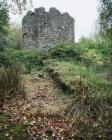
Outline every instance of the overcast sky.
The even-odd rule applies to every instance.
[[[73,18],[74,16],[75,22],[75,32],[76,40],[83,36],[88,36],[94,32],[95,28],[96,20],[98,16],[98,0],[33,0],[33,8],[30,8],[29,10],[40,7],[43,7],[48,11],[49,8],[54,7],[55,7],[62,12],[68,12]],[[22,16],[18,15],[11,15],[10,18],[11,18],[11,22],[17,23],[21,23]]]

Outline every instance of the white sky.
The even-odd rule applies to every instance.
[[[62,12],[68,12],[73,18],[74,16],[75,22],[75,34],[76,40],[83,36],[89,36],[93,31],[94,33],[96,20],[98,16],[97,8],[98,10],[98,0],[33,0],[33,8],[30,8],[29,10],[40,7],[44,7],[47,10],[52,7],[55,7]],[[21,23],[21,20],[22,16],[18,15],[11,15],[11,22],[17,23]]]

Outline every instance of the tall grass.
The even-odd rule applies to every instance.
[[[21,88],[21,79],[19,71],[19,68],[15,65],[10,65],[6,67],[4,66],[3,65],[0,69],[0,108],[2,109],[4,102],[5,97],[10,95],[11,93],[13,96],[20,92]]]
[[[2,109],[5,97],[8,95],[10,95],[12,93],[14,94],[20,91],[21,81],[20,73],[21,69],[21,65],[18,65],[21,63],[16,62],[14,58],[14,56],[12,59],[10,55],[7,55],[6,51],[2,50],[1,52],[0,50],[0,108]]]
[[[65,93],[67,90],[71,91],[70,86],[72,90],[74,87],[74,93],[72,101],[67,105],[67,109],[65,110],[65,114],[70,119],[68,120],[72,120],[72,125],[75,131],[74,134],[73,138],[76,139],[85,139],[89,140],[96,139],[101,139],[108,140],[112,139],[112,119],[111,121],[112,115],[112,80],[109,74],[112,70],[111,68],[112,68],[107,55],[108,53],[109,55],[108,48],[103,48],[106,47],[106,46],[100,42],[92,41],[88,40],[84,40],[83,44],[82,42],[76,45],[69,46],[68,44],[67,44],[64,49],[64,45],[56,47],[49,51],[51,55],[49,59],[45,63],[50,70],[51,74],[53,73],[53,78],[58,81],[58,84],[62,83]],[[73,56],[78,53],[78,56]],[[68,53],[70,52],[77,52],[75,53]],[[103,49],[107,51],[105,53]],[[76,59],[79,58],[81,59]]]

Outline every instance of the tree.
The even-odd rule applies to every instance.
[[[32,0],[3,0],[3,4],[9,9],[14,12],[15,12],[19,13],[17,12],[22,13],[23,10],[26,10],[27,5],[31,5],[32,4]]]
[[[112,0],[101,0],[100,5],[100,23],[99,21],[100,25],[101,29],[100,27],[102,34],[103,32],[106,36],[107,34],[107,36],[111,41],[112,39]]]
[[[4,37],[5,37],[7,33],[7,29],[9,22],[9,12],[8,14],[9,10],[12,10],[13,12],[17,11],[15,12],[21,13],[25,8],[29,1],[30,5],[32,2],[32,0],[0,0],[0,49],[2,45],[2,44],[4,41]]]
[[[9,19],[8,10],[2,2],[0,2],[0,38],[4,36],[7,32],[6,27],[7,29]]]
[[[8,47],[9,47],[12,48],[10,47],[17,49],[21,49],[22,36],[22,32],[20,26],[19,28],[19,24],[18,26],[13,24],[10,24],[10,26],[8,30],[8,38],[7,36],[8,40],[7,38],[8,42]]]
[[[110,61],[112,64],[112,0],[100,0],[100,17],[99,15],[100,30],[102,35],[106,37],[104,38],[108,38],[107,39],[110,43],[110,47],[109,45],[110,49]]]

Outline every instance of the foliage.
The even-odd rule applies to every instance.
[[[72,125],[76,133],[74,133],[74,139],[102,139],[106,139],[111,138],[111,132],[109,128],[112,124],[111,118],[112,108],[111,110],[112,103],[111,98],[112,100],[112,82],[107,79],[106,80],[106,75],[107,71],[103,68],[97,71],[96,71],[92,65],[88,69],[84,64],[71,61],[67,62],[66,60],[61,61],[57,59],[53,59],[55,60],[48,60],[46,63],[47,68],[54,79],[57,83],[64,91],[64,93],[66,92],[70,94],[70,92],[73,93],[72,101],[68,103],[68,107],[66,110],[66,114],[69,119],[72,120]]]
[[[29,137],[27,133],[26,126],[23,124],[19,124],[17,125],[13,128],[13,130],[12,134],[13,138],[15,138],[16,140],[25,139],[29,140],[31,139],[27,137]]]
[[[13,24],[11,24],[8,30],[8,34],[7,38],[8,46],[10,49],[12,47],[16,49],[21,49],[22,37],[22,31],[20,27]]]
[[[0,108],[4,107],[3,106],[5,96],[9,94],[7,93],[13,92],[15,93],[17,91],[20,84],[20,72],[19,74],[20,67],[17,66],[19,65],[15,62],[14,57],[13,57],[6,52],[6,50],[5,50],[8,45],[7,45],[9,42],[7,35],[8,34],[8,30],[7,30],[9,22],[9,15],[8,13],[10,9],[14,7],[13,11],[15,10],[19,10],[17,11],[22,12],[22,8],[26,5],[27,1],[25,0],[21,1],[17,0],[10,0],[12,1],[6,0],[1,0],[0,3]],[[18,31],[16,34],[16,39],[15,43],[17,43],[18,44],[13,44],[13,47],[20,47],[20,40],[19,40],[20,36],[19,35],[17,39]],[[13,39],[14,39],[15,36],[14,35],[13,37],[14,33],[12,34],[11,30],[10,32]],[[10,48],[10,43],[9,46]]]
[[[100,20],[99,18],[100,21],[99,22],[101,27],[101,31],[105,34],[106,34],[111,41],[112,37],[112,1],[110,0],[100,0]]]
[[[4,50],[0,51],[0,104],[1,102],[0,107],[1,109],[4,101],[5,96],[9,95],[10,93],[14,93],[14,94],[18,92],[19,90],[20,92],[21,84],[20,72],[21,68],[18,64],[18,63],[13,61],[13,59],[10,59],[12,58],[8,55],[7,54]]]
[[[9,19],[7,7],[6,9],[5,5],[4,7],[2,2],[0,2],[0,3],[0,38],[2,38],[4,34],[8,33],[7,32],[7,28]]]
[[[106,71],[104,70],[100,70],[99,73],[91,66],[89,69],[84,65],[71,62],[62,61],[54,60],[52,64],[52,61],[49,62],[49,64],[47,64],[49,68],[55,70],[53,71],[57,73],[56,77],[58,75],[59,75],[61,80],[68,85],[70,85],[72,89],[73,88],[74,88],[76,83],[75,82],[81,78],[84,80],[85,78],[85,82],[89,84],[89,85],[93,85],[93,86],[96,90],[99,89],[105,93],[106,94],[107,94],[106,96],[110,95],[112,91],[111,85],[112,85],[108,80],[106,80],[104,75],[106,75]],[[97,94],[99,97],[100,91],[99,94]],[[107,90],[110,89],[110,91]]]
[[[32,69],[38,66],[49,69],[54,73],[53,77],[62,88],[63,85],[64,93],[68,90],[68,93],[72,92],[72,99],[69,103],[68,110],[66,110],[66,114],[68,118],[72,122],[71,126],[76,133],[73,133],[73,139],[86,139],[107,138],[107,136],[110,136],[110,129],[108,128],[112,124],[110,115],[112,102],[112,85],[111,80],[107,79],[108,64],[106,68],[105,61],[107,64],[106,54],[108,51],[108,44],[104,40],[100,39],[95,40],[83,38],[79,43],[75,44],[66,44],[57,45],[56,47],[47,49],[28,50],[19,50],[12,48],[3,48],[1,55],[1,66],[6,65],[10,66],[18,63],[24,65],[30,73]],[[42,82],[48,82],[49,79],[43,76],[42,80],[37,77],[38,73],[35,78],[29,81],[27,81],[29,86],[29,91],[40,94],[44,92],[47,93],[51,92],[52,88],[48,84]],[[23,139],[28,137],[26,134],[26,127],[24,130],[24,126],[18,125],[16,128],[16,125],[11,133],[16,139],[23,138]],[[97,64],[98,59],[99,57],[103,61],[102,65]],[[90,62],[88,66],[85,63],[85,59]],[[27,119],[28,113],[25,109],[27,115],[22,118]],[[32,87],[35,88],[31,90],[30,83],[33,83]],[[33,131],[40,131],[38,128]],[[42,120],[42,124],[45,122],[45,120]],[[42,134],[45,133],[42,128]],[[35,80],[38,81],[34,85]],[[44,83],[45,85],[45,89],[43,89]],[[106,53],[102,50],[105,49]],[[70,95],[67,95],[68,99]],[[11,68],[11,73],[13,70]],[[56,92],[53,90],[54,94]],[[18,137],[18,132],[20,134]],[[23,132],[25,134],[23,137]],[[52,126],[52,123],[49,124]],[[38,96],[36,99],[40,97]],[[60,125],[60,121],[58,124]],[[48,97],[47,100],[48,103]],[[34,113],[33,116],[34,119]],[[5,57],[5,62],[4,60]],[[13,80],[14,82],[14,77]],[[68,101],[67,104],[68,106]],[[18,121],[18,116],[17,119]],[[55,128],[53,131],[54,132]]]
[[[73,101],[71,101],[66,112],[69,119],[72,120],[72,125],[76,131],[74,135],[74,139],[106,139],[111,138],[111,132],[109,128],[112,124],[111,118],[111,114],[112,110],[111,109],[112,103],[111,98],[112,100],[112,85],[111,78],[108,78],[109,71],[111,71],[111,67],[109,59],[110,53],[110,43],[107,39],[102,37],[98,35],[97,38],[92,39],[90,38],[81,38],[77,44],[76,45],[70,46],[71,52],[76,51],[78,55],[78,58],[80,58],[80,61],[77,61],[77,60],[70,52],[67,56],[66,53],[67,48],[63,46],[63,49],[59,49],[55,48],[54,50],[57,49],[56,56],[55,53],[51,53],[51,59],[47,59],[49,60],[45,63],[49,72],[57,83],[64,91],[64,92],[71,93],[75,93],[74,96]],[[63,52],[62,55],[59,51]],[[61,54],[62,56],[61,58],[59,54]]]
[[[20,30],[15,27],[10,26],[7,36],[7,30],[9,18],[8,17],[8,10],[14,7],[13,12],[20,12],[20,13],[24,10],[28,0],[9,0],[10,2],[9,4],[7,0],[0,2],[0,108],[3,102],[5,95],[18,92],[21,84],[21,79],[20,74],[24,72],[20,68],[25,65],[25,71],[31,72],[32,68],[37,68],[37,66],[45,66],[52,71],[54,77],[58,84],[61,84],[61,87],[70,93],[70,92],[75,93],[69,107],[68,106],[67,115],[71,118],[68,120],[72,120],[72,125],[76,132],[74,135],[74,139],[101,139],[99,138],[107,139],[107,136],[110,136],[110,128],[112,123],[111,119],[112,109],[111,111],[112,101],[112,84],[111,82],[112,78],[108,79],[107,74],[107,70],[111,70],[110,63],[108,57],[110,55],[111,45],[110,41],[99,36],[93,39],[89,38],[81,38],[77,44],[67,44],[61,43],[52,48],[48,49],[39,49],[30,51],[22,50],[20,49],[21,43],[21,37]],[[102,0],[102,5],[101,12],[100,16],[101,18],[100,22],[102,31],[107,35],[111,41],[111,24],[110,20],[111,16],[111,2],[108,6],[107,0]],[[14,126],[13,131],[9,132],[13,135],[14,139],[26,139],[27,135],[26,130],[26,126],[22,124],[17,124],[19,125]],[[16,122],[20,121],[26,119],[29,114],[25,115],[25,111],[22,107],[20,111],[22,115],[15,117]],[[39,93],[47,93],[47,87],[43,90],[42,88],[43,84],[37,86],[37,88],[33,84],[35,94],[38,90]],[[39,80],[39,81],[43,82],[45,79]],[[51,84],[48,89],[50,93],[50,89]],[[20,101],[15,103],[21,104]],[[36,81],[40,78],[36,77]],[[41,97],[42,98],[46,98],[45,96]],[[25,108],[24,104],[22,104],[23,106]],[[10,116],[9,119],[11,121]],[[13,117],[12,123],[14,119]]]
[[[102,38],[98,38],[95,40],[84,38],[82,38],[77,45],[74,46],[76,52],[80,55],[81,61],[77,61],[77,59],[72,58],[72,57],[71,53],[69,59],[65,59],[70,55],[65,55],[67,56],[62,59],[60,59],[59,55],[57,52],[58,55],[53,55],[56,57],[52,57],[52,58],[47,60],[45,64],[46,65],[49,72],[52,77],[63,90],[68,93],[75,93],[73,99],[68,105],[68,109],[66,109],[66,113],[68,118],[72,121],[72,125],[74,128],[76,132],[74,135],[74,139],[106,139],[111,138],[111,132],[109,128],[112,124],[111,118],[111,114],[112,110],[111,109],[112,103],[111,98],[112,100],[112,85],[111,78],[109,81],[108,77],[107,79],[108,73],[111,69],[107,63],[108,63],[108,58],[107,53],[109,56],[109,46],[108,48],[109,43],[105,40],[102,40]],[[102,60],[101,61],[99,66],[98,60]],[[66,47],[64,48],[63,46],[63,50],[65,49],[66,51]],[[85,64],[89,62],[89,65]],[[71,49],[73,49],[72,46]],[[68,61],[65,60],[70,60]]]
[[[101,57],[105,57],[103,58],[107,57],[108,54],[109,56],[110,51],[109,46],[110,46],[109,42],[105,39],[99,36],[98,36],[94,39],[90,38],[86,38],[82,37],[79,41],[79,46],[78,46],[80,49],[81,53],[86,52],[89,50],[93,50],[98,54],[103,56]]]
[[[49,49],[49,53],[50,57],[54,58],[65,59],[67,60],[72,59],[72,60],[76,59],[80,59],[79,56],[79,55],[76,51],[76,49],[75,44],[68,44],[60,43],[62,44],[58,44],[54,47]]]
[[[8,26],[8,12],[7,14],[7,18],[5,14],[6,21],[4,18],[4,23],[3,30],[1,30],[0,47],[0,108],[2,108],[4,101],[5,96],[9,95],[11,93],[9,92],[17,93],[20,89],[21,82],[20,75],[21,65],[19,66],[18,62],[17,62],[13,59],[16,59],[10,55],[6,50],[6,49],[8,45],[9,44],[7,35],[8,31],[8,29],[6,33],[5,27]],[[0,25],[1,27],[2,25],[2,24]],[[1,17],[3,16],[2,14]],[[0,23],[2,23],[1,21]]]
[[[31,5],[32,4],[32,0],[2,0],[3,5],[1,6],[5,7],[4,6],[8,8],[6,9],[8,9],[15,13],[22,13],[23,10],[26,10],[27,5],[30,4]]]
[[[91,98],[91,91],[89,92],[83,92],[76,95],[72,103],[69,104],[68,109],[68,117],[72,118],[73,120],[73,124],[72,124],[74,128],[75,128],[77,132],[75,136],[75,139],[79,138],[86,139],[111,139],[111,131],[109,128],[112,124],[111,115],[112,109],[111,111],[111,106],[112,104],[110,104],[109,100],[105,100],[101,98],[103,97],[101,95],[100,98],[102,99],[97,100],[95,99],[97,98]]]
[[[21,63],[20,64],[25,66],[27,71],[30,72],[31,72],[32,69],[38,67],[38,66],[42,66],[43,64],[43,59],[45,58],[43,58],[45,54],[42,54],[40,53],[36,50],[28,51],[30,50],[20,50],[22,49],[18,50],[13,48],[5,48],[5,54],[10,57],[12,61],[13,60],[14,63],[19,62],[17,63]]]
[[[109,64],[109,56],[111,55],[110,52],[110,43],[105,39],[99,36],[96,36],[98,37],[94,39],[90,38],[86,38],[82,37],[77,44],[65,44],[63,43],[59,44],[52,48],[50,48],[48,52],[49,58],[53,58],[62,60],[78,62],[78,63],[80,62],[86,65],[86,66],[95,65],[102,65],[108,62]]]
[[[110,54],[109,59],[110,57],[111,64],[112,66],[112,0],[100,0],[100,10],[99,17],[100,31],[102,35],[106,38],[109,43],[110,41]]]

